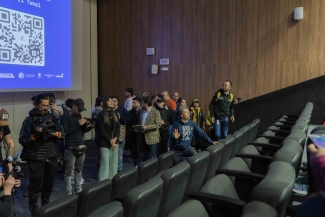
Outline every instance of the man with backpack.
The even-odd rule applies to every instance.
[[[226,80],[223,85],[223,89],[218,89],[220,90],[216,91],[211,100],[210,105],[210,109],[211,121],[213,124],[215,135],[215,140],[218,141],[225,138],[228,134],[228,132],[229,120],[233,122],[234,122],[235,118],[234,117],[234,97],[232,93],[230,93],[230,90],[232,86],[232,82],[227,80]]]

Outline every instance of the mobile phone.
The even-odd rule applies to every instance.
[[[319,148],[325,148],[325,134],[310,134],[309,137],[315,145]]]

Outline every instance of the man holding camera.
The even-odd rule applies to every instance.
[[[75,189],[74,194],[78,195],[82,191],[81,182],[83,163],[85,158],[85,154],[86,146],[84,145],[83,136],[84,134],[92,129],[91,125],[86,119],[81,116],[81,112],[86,110],[84,107],[84,101],[79,98],[72,101],[71,114],[64,114],[61,119],[61,123],[64,129],[66,135],[65,140],[66,149],[65,152],[66,164],[64,177],[65,187],[65,191],[67,195],[72,195],[71,178],[72,172],[74,167],[74,175]]]
[[[56,144],[57,139],[64,137],[64,131],[58,119],[48,111],[49,103],[49,97],[45,94],[40,94],[33,97],[34,104],[34,108],[29,112],[29,116],[23,122],[20,134],[19,141],[24,148],[24,154],[29,166],[29,207],[32,215],[38,207],[37,202],[39,194],[41,193],[41,202],[42,206],[48,204],[54,183],[55,176],[57,169],[57,156],[58,156]]]
[[[9,114],[5,109],[0,107],[0,167],[2,164],[3,160],[5,160],[7,162],[5,166],[7,166],[10,173],[12,170],[12,161],[14,153],[15,148],[14,147],[14,143],[12,135],[10,130],[9,125],[8,118],[9,120]],[[5,154],[6,158],[4,159],[2,159],[2,155],[1,151],[2,149],[1,145],[3,141],[6,146],[5,148],[6,152]]]

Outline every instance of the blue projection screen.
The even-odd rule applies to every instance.
[[[81,61],[75,58],[82,58],[80,51],[74,51],[74,46],[82,47],[71,40],[75,37],[79,37],[76,41],[80,43],[80,31],[76,31],[77,27],[73,28],[72,24],[76,17],[73,17],[76,13],[72,11],[74,1],[70,0],[0,0],[0,90],[18,90],[56,90],[81,89],[72,83],[75,78],[80,82],[80,76],[77,75],[73,76],[73,71],[78,70],[81,74],[79,66],[73,65],[74,59],[80,65]],[[74,23],[75,26],[82,25],[82,22],[78,23]],[[73,58],[74,52],[80,53]]]

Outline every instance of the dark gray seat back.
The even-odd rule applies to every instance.
[[[159,210],[158,217],[165,217],[180,205],[182,201],[186,188],[189,177],[190,171],[190,164],[184,161],[162,173],[161,178],[164,182],[164,190]]]
[[[183,202],[187,200],[187,193],[193,191],[199,191],[203,184],[206,174],[207,169],[209,164],[209,152],[206,151],[202,151],[193,156],[188,159],[188,163],[190,164],[190,174],[185,193],[183,197]]]
[[[227,162],[226,163],[222,168],[223,169],[239,171],[246,172],[251,172],[250,168],[247,165],[243,159],[238,157],[235,157],[233,158]],[[235,184],[235,178],[233,177],[229,177],[231,181]]]
[[[256,118],[258,119],[253,120],[253,123],[257,123],[256,124],[254,128],[253,135],[251,142],[252,141],[256,138],[258,131],[260,123],[260,119]]]
[[[75,217],[77,213],[78,197],[79,196],[73,195],[69,195],[54,201],[46,205],[41,207],[36,210],[33,216],[38,217],[55,217],[60,216],[71,217]]]
[[[137,168],[133,168],[126,170],[124,170],[118,173],[114,176],[112,180],[113,186],[112,190],[113,190],[112,194],[111,201],[114,201],[114,198],[123,199],[129,190],[130,190],[135,187],[136,187],[137,183],[138,176],[138,172]]]
[[[201,202],[196,200],[189,200],[180,206],[167,216],[170,217],[209,217],[209,216]]]
[[[291,197],[294,184],[295,180],[295,171],[293,167],[289,164],[285,162],[277,161],[270,164],[269,169],[265,177],[253,190],[249,197],[249,201],[254,201],[256,200],[261,201],[273,207],[277,212],[279,216],[285,216],[285,211],[289,203]]]
[[[245,146],[245,147],[241,149],[239,153],[243,154],[247,154],[260,155],[260,154],[258,150],[255,146],[251,145],[249,145]],[[243,158],[243,159],[249,168],[251,168],[252,164],[252,160],[251,159]]]
[[[232,135],[233,136],[235,140],[233,145],[233,149],[230,159],[234,157],[236,153],[237,154],[238,153],[241,147],[243,132],[239,130],[235,131]]]
[[[124,217],[130,217],[157,216],[163,192],[163,186],[164,184],[162,179],[158,178],[154,178],[149,180],[146,182],[130,190],[123,201]]]
[[[165,153],[164,153],[160,155],[159,154],[158,161],[158,169],[157,173],[158,173],[167,169],[171,168],[173,165],[173,161],[174,151],[170,151]]]
[[[245,205],[241,215],[241,217],[276,217],[277,215],[277,213],[275,209],[269,205],[265,203],[258,201],[253,201]]]
[[[286,162],[290,164],[295,168],[296,174],[297,176],[299,173],[300,169],[303,150],[301,146],[298,142],[295,141],[290,139],[286,139],[282,144],[283,145],[282,148],[277,151],[274,155],[272,161],[281,161]]]
[[[81,193],[79,194],[77,216],[80,217],[85,217],[92,212],[98,208],[110,202],[112,190],[112,181],[107,179],[94,184],[83,189]]]
[[[121,203],[116,201],[115,201],[100,207],[88,215],[87,217],[123,217],[124,211],[124,210]]]
[[[213,177],[206,182],[202,187],[200,191],[200,192],[209,193],[211,194],[223,196],[235,199],[239,199],[239,197],[236,191],[234,184],[228,176],[224,174],[220,174]],[[210,203],[203,203],[203,204],[210,215],[212,214],[212,204]]]
[[[247,145],[249,137],[248,135],[250,127],[249,126],[245,126],[240,129],[243,133],[241,146],[240,149]]]
[[[138,176],[137,185],[139,185],[147,181],[156,175],[158,170],[158,159],[156,158],[152,158],[148,160],[140,163],[140,164],[138,167]]]
[[[221,161],[221,157],[223,154],[223,150],[224,146],[220,141],[218,144],[209,146],[206,150],[210,155],[209,164],[207,169],[205,178],[204,183],[208,180],[214,176],[215,176],[215,172],[219,167]]]
[[[225,139],[220,140],[220,141],[224,146],[223,150],[223,154],[222,154],[220,163],[219,168],[220,168],[231,158],[233,151],[235,140],[235,139],[232,135],[228,135]]]

